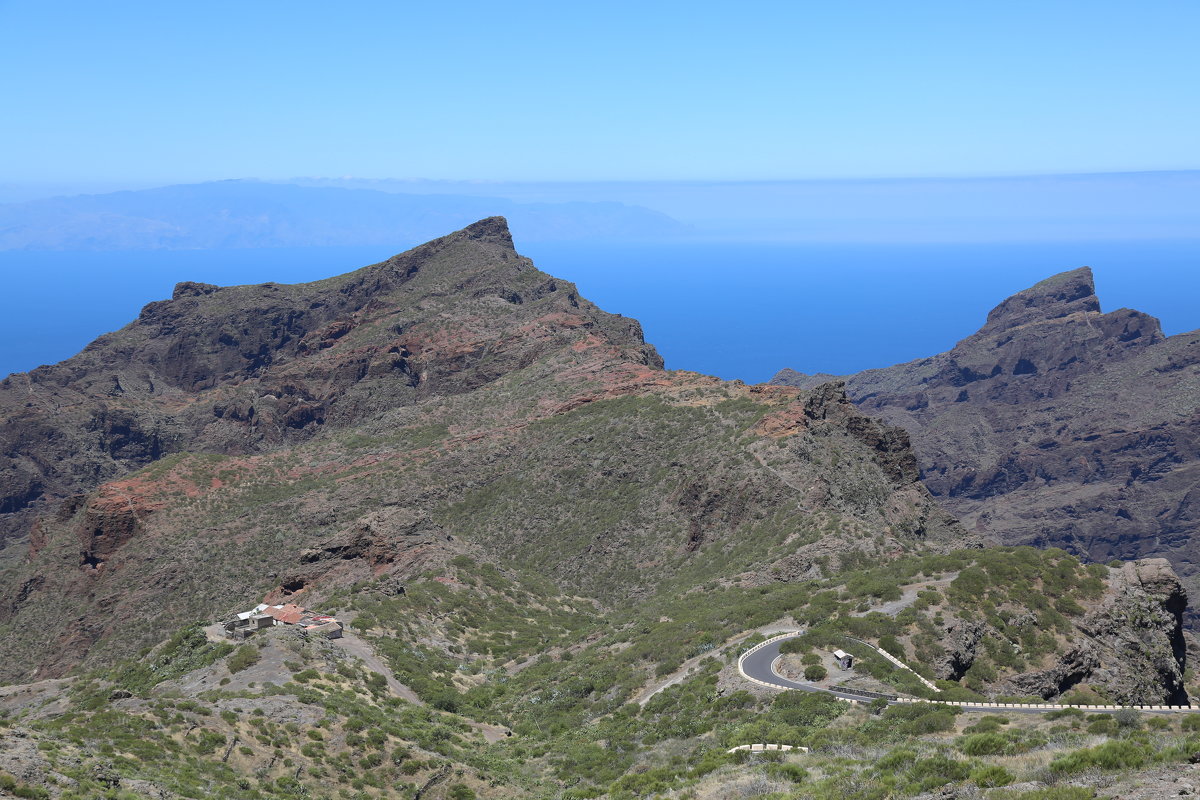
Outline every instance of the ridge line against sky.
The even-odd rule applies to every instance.
[[[760,179],[1147,171],[1197,167],[1193,133],[1200,128],[1193,32],[1200,28],[1200,3],[1163,1],[1134,4],[1114,1],[988,4],[929,1],[903,5],[874,1],[836,8],[810,3],[764,2],[736,9],[719,3],[612,3],[603,10],[536,1],[505,5],[467,1],[452,8],[372,2],[341,7],[285,2],[180,4],[0,0],[0,77],[6,113],[21,123],[0,128],[0,171],[9,181],[196,181],[234,174],[267,176],[421,174],[457,179],[543,180]]]
[[[560,217],[552,226],[514,217],[514,231],[528,238],[586,238],[630,241],[685,236],[722,240],[855,242],[1068,241],[1191,239],[1200,238],[1200,170],[1006,178],[740,182],[526,182],[396,181],[365,179],[226,180],[124,191],[37,198],[0,185],[0,249],[126,249],[199,246],[285,246],[409,241],[416,231],[410,223],[428,217],[418,230],[431,237],[439,232],[430,215],[440,215],[441,226],[464,224],[479,216],[549,212]],[[321,236],[297,239],[297,232],[319,230]]]
[[[269,178],[254,176],[208,178],[202,180],[166,179],[159,181],[118,181],[49,183],[36,181],[20,182],[0,180],[0,204],[23,202],[30,200],[164,188],[177,185],[243,182],[325,186],[335,187],[353,183],[353,188],[388,191],[387,186],[420,189],[448,187],[491,189],[540,186],[560,188],[568,187],[671,186],[694,187],[730,186],[778,186],[808,184],[862,184],[1005,182],[1044,180],[1092,180],[1118,178],[1198,178],[1200,173],[1199,167],[1194,169],[1159,169],[1086,172],[1059,172],[959,175],[861,176],[856,177],[725,179],[696,177],[692,178],[646,180],[608,178],[595,180],[566,177],[545,180],[523,179],[492,179],[372,176],[368,175],[297,175],[289,177]]]
[[[719,184],[786,184],[795,183],[915,181],[995,181],[1049,178],[1078,178],[1156,175],[1183,175],[1200,172],[1200,167],[1169,169],[1143,169],[1066,172],[1049,171],[1041,172],[982,173],[978,174],[877,175],[773,178],[712,178],[698,177],[671,179],[629,179],[617,178],[589,179],[566,177],[544,180],[522,179],[483,179],[416,177],[387,177],[364,175],[298,175],[287,178],[263,178],[255,176],[236,178],[217,178],[205,182],[240,181],[238,180],[283,183],[295,181],[370,181],[404,183],[450,183],[474,185],[516,184],[531,183],[564,184],[580,183],[595,184],[630,183]]]

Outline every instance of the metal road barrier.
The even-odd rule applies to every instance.
[[[877,653],[896,666],[905,670],[911,673],[928,688],[933,691],[940,693],[942,690],[933,683],[922,676],[905,663],[898,658],[882,648],[851,636],[846,635],[845,638],[851,641],[856,642],[865,646]]]
[[[833,695],[840,701],[857,704],[863,701],[840,697],[834,693],[851,694],[884,699],[891,703],[926,703],[974,709],[1004,709],[1034,711],[1041,713],[1076,708],[1082,711],[1110,711],[1128,709],[1151,712],[1191,713],[1200,712],[1200,707],[1191,706],[1144,704],[1123,706],[1119,705],[1103,705],[1031,703],[1001,703],[982,701],[929,700],[918,698],[896,697],[879,693],[841,687],[830,689],[813,686],[810,690]],[[737,663],[739,673],[747,680],[755,684],[776,690],[786,689],[786,687],[760,680],[749,675],[744,671],[743,662],[748,656],[777,641],[802,635],[802,630],[777,634],[757,644],[739,655]]]
[[[734,753],[740,751],[748,751],[753,753],[771,751],[795,751],[803,753],[808,753],[810,748],[803,746],[796,746],[784,744],[766,744],[756,743],[736,746],[726,751],[728,753]]]
[[[891,701],[896,701],[900,699],[898,696],[840,685],[835,685],[830,687],[832,691],[866,697],[874,699],[883,699]]]

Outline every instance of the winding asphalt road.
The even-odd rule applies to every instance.
[[[819,687],[809,683],[793,681],[778,674],[774,669],[774,664],[781,654],[780,647],[785,641],[800,636],[803,632],[798,632],[794,635],[772,641],[749,654],[739,659],[739,667],[746,676],[758,682],[781,689],[828,694],[846,700],[869,702],[869,698]],[[967,711],[976,711],[1014,713],[1048,713],[1067,706],[1038,706],[1015,704],[989,704],[951,703]],[[1170,714],[1200,711],[1200,708],[1176,707],[1147,707],[1133,706],[1137,710],[1143,713]],[[913,701],[899,700],[889,700],[889,706]],[[1091,707],[1083,706],[1084,710],[1098,711],[1109,707]]]
[[[841,692],[816,686],[811,683],[799,682],[783,677],[774,670],[774,663],[781,655],[780,648],[787,639],[781,639],[766,645],[741,659],[741,669],[748,676],[763,683],[782,689],[828,694],[847,700],[870,701],[862,695]]]

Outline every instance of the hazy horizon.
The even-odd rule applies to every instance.
[[[340,9],[300,4],[164,4],[138,0],[116,5],[0,0],[0,73],[6,77],[3,108],[13,123],[0,129],[0,228],[10,248],[0,260],[6,280],[0,337],[10,369],[68,356],[96,335],[133,317],[141,303],[166,296],[174,280],[281,281],[351,269],[462,225],[470,215],[511,214],[519,248],[611,310],[640,318],[675,366],[758,380],[774,365],[837,372],[932,354],[975,329],[980,313],[1031,279],[1088,263],[1097,269],[1104,304],[1135,303],[1176,330],[1200,327],[1193,308],[1200,271],[1200,92],[1193,52],[1200,4],[1174,2],[1134,6],[1113,0],[999,7],[937,0],[904,6],[872,0],[851,7],[771,2],[749,9],[680,2],[586,6],[466,2],[450,7],[367,2]],[[305,193],[287,190],[256,206],[232,185],[133,197],[108,196],[228,178],[407,195],[411,198]],[[27,201],[80,193],[100,196],[88,203]]]
[[[279,212],[283,201],[292,212],[310,216],[307,227],[336,228],[349,209],[367,204],[378,220],[367,238],[328,242],[322,244],[363,244],[388,238],[385,214],[404,196],[404,214],[413,215],[422,203],[438,214],[457,201],[460,211],[446,227],[459,226],[481,216],[517,214],[538,207],[540,212],[579,217],[586,204],[616,203],[669,217],[685,227],[659,226],[697,240],[763,242],[982,242],[1188,239],[1200,237],[1200,170],[945,178],[740,181],[448,181],[332,178],[297,178],[286,180],[234,179],[70,196],[57,192],[0,205],[0,226],[8,237],[28,225],[58,231],[81,219],[128,225],[132,201],[137,225],[163,229],[195,228],[195,221],[178,217],[180,197],[206,202],[207,222],[241,212],[259,217]],[[621,241],[633,238],[628,229],[581,218],[573,222],[574,238],[587,238],[590,224],[596,238]],[[255,246],[293,246],[304,242],[267,240]],[[661,238],[643,224],[637,238]],[[426,225],[422,232],[428,239],[445,231]],[[38,214],[54,207],[54,219],[39,222]],[[534,240],[544,237],[517,224],[519,232]],[[156,215],[153,198],[162,198],[163,215]],[[407,228],[397,216],[397,241]],[[36,234],[25,247],[40,247]],[[121,245],[138,250],[137,240]],[[96,231],[84,239],[107,235]]]

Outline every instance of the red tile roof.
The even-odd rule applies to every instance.
[[[272,606],[264,610],[263,613],[272,617],[280,622],[287,624],[298,624],[302,619],[305,613],[305,609],[293,604],[284,604],[279,607]]]

